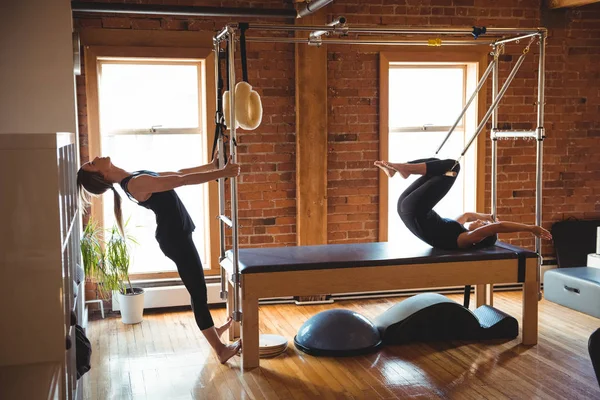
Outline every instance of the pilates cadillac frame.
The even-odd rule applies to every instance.
[[[492,75],[492,104],[481,120],[475,132],[456,161],[462,158],[491,117],[492,161],[491,208],[493,216],[497,216],[497,140],[504,138],[530,138],[536,140],[536,225],[542,225],[542,175],[544,128],[545,49],[547,33],[545,28],[526,29],[514,28],[438,28],[347,27],[342,16],[327,26],[318,26],[247,24],[247,32],[276,32],[275,36],[256,37],[245,36],[247,42],[293,43],[317,46],[324,44],[355,44],[386,46],[490,46],[493,58],[461,113],[436,152],[440,151],[456,127],[488,77]],[[257,319],[258,309],[244,310],[240,307],[242,302],[246,303],[242,290],[239,247],[237,178],[230,178],[231,218],[225,216],[225,179],[219,179],[219,199],[221,283],[221,297],[227,301],[234,320],[242,323],[242,312],[248,311]],[[498,105],[522,64],[531,46],[537,39],[539,47],[536,129],[531,131],[498,130]],[[229,150],[234,163],[237,159],[236,149],[235,106],[235,64],[235,45],[241,25],[233,23],[225,26],[213,39],[215,58],[215,76],[219,77],[220,57],[226,44],[228,64],[229,115],[223,116],[230,131]],[[524,317],[533,313],[531,301],[541,299],[540,282],[540,267],[541,239],[536,237],[535,249],[538,256],[534,271],[530,254],[527,264],[526,280],[520,280],[528,290],[524,297],[530,305],[528,310],[524,310]],[[503,85],[499,89],[498,58],[507,43],[518,43],[524,40],[528,43]],[[258,365],[258,349],[248,348],[249,343],[244,341],[244,353],[250,353],[248,358],[244,356],[243,367],[254,367]],[[526,334],[524,321],[523,342],[534,345],[537,341],[537,304],[535,310],[535,335],[531,327]],[[232,229],[232,250],[225,251],[225,225]],[[221,166],[224,162],[224,141],[220,136],[217,143]],[[311,32],[307,38],[300,38],[289,35],[297,31]],[[485,282],[489,284],[512,281],[504,276],[500,280]],[[252,293],[250,297],[257,300],[262,294]],[[257,321],[252,320],[253,329],[258,330]],[[534,282],[536,286],[535,296],[532,295]],[[323,38],[323,36],[336,36],[336,38]],[[481,279],[477,284],[483,287]],[[232,331],[230,338],[237,333]],[[217,93],[218,102],[221,94]]]

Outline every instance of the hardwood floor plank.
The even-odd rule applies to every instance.
[[[585,399],[600,398],[600,391],[587,351],[587,338],[600,324],[597,319],[543,300],[539,304],[539,340],[537,346],[522,346],[519,339],[472,342],[448,342],[414,343],[396,346],[383,346],[377,353],[354,357],[312,357],[295,348],[293,338],[306,320],[319,312],[334,308],[354,310],[372,320],[405,298],[398,297],[341,301],[331,304],[297,306],[293,304],[265,305],[259,307],[259,329],[261,333],[273,333],[287,337],[289,346],[286,352],[272,359],[262,359],[260,368],[242,372],[239,357],[235,357],[225,365],[220,364],[196,324],[191,309],[149,311],[141,324],[124,325],[118,317],[90,320],[87,333],[93,347],[92,368],[83,378],[83,398],[87,400],[126,399],[323,399],[488,399],[493,400],[516,399]],[[495,306],[521,321],[521,292],[496,292],[494,298]],[[215,324],[221,324],[227,317],[225,309],[212,309]],[[462,303],[462,294],[447,296]]]

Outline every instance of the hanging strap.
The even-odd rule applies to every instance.
[[[221,66],[223,57],[228,60],[227,54],[223,54],[219,51],[218,57],[217,80],[217,104],[215,116],[215,131],[211,155],[213,159],[216,152],[218,141],[221,136],[226,136],[222,133],[226,130],[225,129],[223,110],[223,89],[224,85],[222,75],[222,70]],[[226,154],[224,154],[225,160],[226,158]]]
[[[246,45],[246,39],[245,32],[249,27],[249,23],[239,23],[239,27],[241,31],[240,40],[241,57],[242,67],[243,80],[249,83],[248,78],[247,68]]]
[[[230,68],[229,61],[229,42],[228,40],[226,47],[225,53],[223,55],[226,61],[226,75],[227,79],[225,80],[226,82],[226,89],[224,90],[230,90],[229,83],[229,66]]]

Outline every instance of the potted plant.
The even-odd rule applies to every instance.
[[[117,301],[120,307],[122,322],[126,324],[133,324],[140,323],[143,319],[144,297],[144,290],[141,288],[136,288],[132,286],[129,276],[129,270],[131,263],[131,252],[130,243],[136,243],[134,238],[128,235],[124,238],[115,226],[110,231],[110,237],[105,246],[105,260],[102,280],[104,289],[109,290],[113,293],[113,302]]]
[[[102,230],[98,228],[97,223],[91,218],[90,218],[83,231],[80,243],[83,266],[86,278],[91,278],[95,277],[104,264],[104,252],[102,246]]]
[[[143,318],[144,290],[140,288],[133,288],[129,276],[129,270],[131,263],[130,243],[136,243],[135,239],[128,235],[125,239],[115,226],[110,231],[109,241],[104,241],[102,236],[103,230],[99,228],[95,220],[90,219],[85,227],[80,243],[82,255],[82,260],[86,277],[96,281],[99,294],[101,298],[106,299],[112,295],[112,301],[119,304],[121,311],[122,322],[126,324],[133,324],[141,322]]]

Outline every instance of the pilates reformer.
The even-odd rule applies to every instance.
[[[278,248],[239,249],[237,177],[229,180],[231,199],[231,219],[225,215],[225,179],[219,179],[220,260],[221,268],[221,298],[227,301],[228,311],[235,321],[230,332],[230,340],[241,335],[243,342],[242,367],[250,368],[259,366],[258,300],[262,298],[338,293],[426,288],[445,286],[466,286],[465,296],[471,285],[476,285],[476,300],[478,306],[492,301],[492,285],[502,283],[523,283],[522,343],[528,345],[537,344],[538,302],[541,298],[540,273],[541,239],[536,237],[534,252],[499,243],[496,247],[474,251],[456,251],[400,249],[388,243],[369,243],[346,245],[301,246]],[[536,174],[536,224],[541,225],[542,187],[542,162],[544,133],[544,84],[546,29],[494,28],[438,28],[350,27],[340,18],[325,26],[272,25],[266,24],[227,24],[214,38],[217,113],[214,149],[218,149],[220,166],[225,162],[225,128],[229,129],[229,154],[236,163],[235,89],[228,92],[229,115],[222,115],[222,105],[220,76],[222,59],[227,59],[227,88],[235,87],[235,45],[241,29],[240,44],[244,53],[246,42],[292,43],[319,46],[326,44],[347,44],[413,46],[456,46],[473,45],[490,47],[493,58],[461,113],[436,152],[440,151],[489,76],[492,75],[492,103],[456,162],[461,160],[491,117],[492,167],[491,211],[493,216],[497,216],[497,140],[504,138],[531,138],[536,140],[537,149]],[[539,47],[536,129],[531,131],[498,130],[497,108],[533,44],[537,39]],[[522,40],[529,40],[503,85],[499,89],[498,58],[507,43],[518,43]],[[246,31],[272,32],[312,32],[306,39],[290,36],[258,37],[246,36]],[[225,249],[225,227],[232,228],[232,249]],[[434,39],[414,39],[413,36],[435,36]],[[400,36],[404,39],[387,39],[388,36]]]

